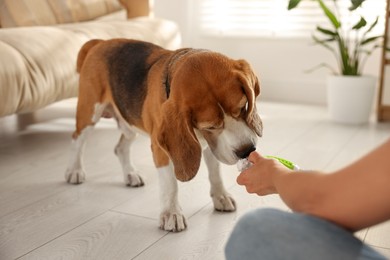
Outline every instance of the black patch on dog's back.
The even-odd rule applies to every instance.
[[[108,61],[109,79],[113,97],[116,105],[118,108],[123,118],[127,120],[131,124],[133,124],[140,120],[141,116],[143,103],[147,92],[147,77],[151,64],[146,63],[153,47],[154,48],[158,47],[155,45],[143,42],[124,42],[110,52],[108,56]]]

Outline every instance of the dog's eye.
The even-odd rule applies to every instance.
[[[240,115],[246,114],[247,108],[247,106],[245,106],[241,108],[241,112]]]
[[[235,118],[238,118],[244,116],[246,113],[247,109],[247,105],[244,105],[243,107],[236,109],[238,110],[231,115]]]
[[[248,109],[248,102],[244,103],[246,104],[241,108],[241,115],[245,115],[247,113]]]

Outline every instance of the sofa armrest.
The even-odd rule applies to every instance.
[[[150,9],[149,0],[119,0],[119,1],[126,10],[127,12],[127,17],[128,19],[141,16],[149,16],[150,12]]]

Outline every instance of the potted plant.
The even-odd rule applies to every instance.
[[[338,70],[334,70],[327,64],[322,63],[314,68],[327,67],[333,71],[333,75],[328,77],[327,86],[327,94],[328,108],[332,119],[338,122],[349,123],[364,123],[368,122],[372,109],[376,84],[376,78],[372,76],[362,75],[362,70],[367,59],[375,49],[381,46],[383,35],[370,36],[371,31],[378,25],[378,16],[370,25],[362,15],[353,25],[343,24],[340,13],[339,5],[337,0],[333,0],[333,9],[329,8],[323,0],[311,0],[317,2],[325,15],[330,22],[332,28],[326,28],[319,26],[316,27],[316,32],[312,36],[315,43],[324,47],[334,55],[337,61],[338,66]],[[360,8],[365,0],[351,0],[351,7],[348,9],[351,13]],[[288,10],[290,10],[298,6],[301,0],[289,0]]]

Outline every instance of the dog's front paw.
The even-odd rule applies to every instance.
[[[142,177],[136,172],[132,172],[124,175],[124,181],[127,186],[134,187],[139,187],[144,186],[144,182]]]
[[[227,193],[223,193],[225,194],[212,195],[212,199],[214,204],[214,208],[218,211],[227,212],[231,212],[236,210],[236,205],[235,201],[231,196],[231,195]]]
[[[81,169],[68,169],[65,174],[65,178],[68,183],[75,184],[80,184],[84,182],[85,180],[85,172]]]
[[[187,223],[185,218],[183,214],[179,212],[166,212],[161,214],[160,219],[160,228],[167,231],[177,232],[181,232],[187,228]]]

